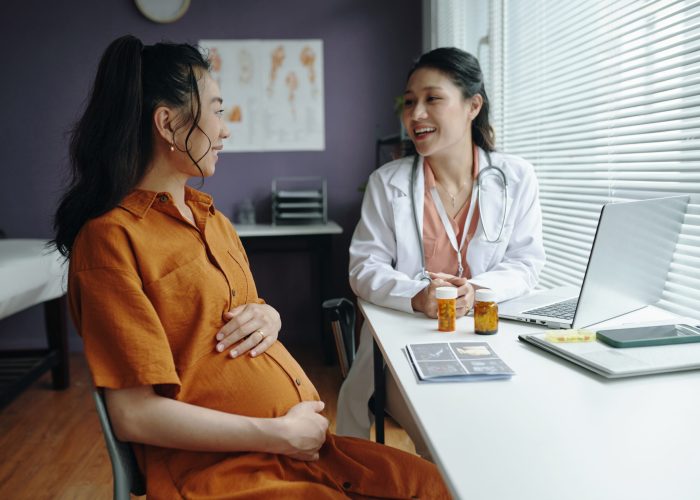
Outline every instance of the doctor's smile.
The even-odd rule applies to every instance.
[[[422,140],[426,138],[428,134],[429,134],[436,131],[436,130],[437,129],[428,127],[430,128],[422,127],[424,128],[418,128],[414,129],[413,134],[415,136],[415,140]]]

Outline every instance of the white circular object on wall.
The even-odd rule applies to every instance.
[[[171,23],[176,21],[182,17],[190,6],[190,0],[134,0],[138,9],[145,17],[154,22],[159,23]]]

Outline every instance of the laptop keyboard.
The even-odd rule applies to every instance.
[[[545,306],[525,311],[525,314],[529,314],[554,318],[572,321],[576,310],[576,306],[578,301],[577,297]]]

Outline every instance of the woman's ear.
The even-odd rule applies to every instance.
[[[160,106],[155,109],[153,116],[153,124],[158,135],[169,144],[173,146],[175,134],[173,126],[173,122],[175,118],[175,114],[173,110],[166,106]]]
[[[475,94],[470,101],[470,109],[469,116],[472,121],[477,117],[483,105],[483,96],[480,94]]]

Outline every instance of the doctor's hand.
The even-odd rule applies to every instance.
[[[472,309],[474,302],[474,295],[475,289],[473,285],[468,282],[466,278],[454,276],[444,273],[428,273],[432,280],[439,279],[452,285],[458,288],[456,304],[456,317],[460,317],[465,315]]]
[[[234,345],[236,346],[228,353],[233,359],[249,351],[251,356],[255,357],[266,351],[277,339],[281,324],[280,314],[268,304],[249,303],[238,306],[225,313],[223,317],[226,323],[217,333],[215,337],[217,341],[216,350],[222,352]]]
[[[438,309],[436,295],[436,289],[439,287],[448,286],[454,286],[453,284],[439,277],[434,277],[431,272],[431,281],[429,285],[422,290],[411,299],[411,303],[414,310],[422,312],[427,316],[431,318],[437,318]]]

